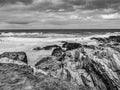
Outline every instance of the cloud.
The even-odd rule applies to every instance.
[[[25,5],[33,3],[33,0],[0,0],[0,5],[12,4],[21,3],[25,4]]]
[[[42,11],[51,9],[50,10],[60,11],[60,9],[63,11],[74,11],[79,9],[80,10],[88,10],[103,9],[118,9],[116,10],[120,9],[119,7],[120,3],[120,0],[0,0],[0,4],[2,5],[7,4],[14,4],[21,3],[26,5],[30,4],[28,5],[32,5],[29,7],[29,10],[35,10]],[[74,8],[75,7],[77,8]]]
[[[40,0],[36,1],[34,0],[34,2],[30,8],[28,9],[30,10],[34,10],[43,11],[47,10],[52,11],[63,11],[67,10],[68,11],[72,11],[73,9],[72,5],[68,4],[63,0]]]
[[[111,8],[118,8],[120,3],[120,0],[88,0],[86,7],[90,9],[98,9]]]
[[[120,0],[34,0],[33,6],[29,9],[34,10],[48,10],[46,9],[56,10],[63,9],[67,11],[74,11],[79,9],[80,10],[88,10],[103,9],[117,9],[117,10],[119,9],[120,1]],[[75,7],[77,8],[74,8]]]
[[[104,19],[120,19],[120,14],[119,13],[115,13],[113,14],[101,15],[100,17]]]

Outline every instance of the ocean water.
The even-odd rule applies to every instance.
[[[33,30],[24,30],[20,29],[22,30],[0,30],[0,37],[6,37],[10,36],[19,37],[17,36],[22,37],[35,37],[36,39],[36,37],[40,38],[44,38],[47,36],[43,34],[47,34],[48,37],[50,34],[51,34],[55,36],[56,34],[56,37],[59,33],[59,37],[61,34],[61,37],[67,35],[75,35],[84,36],[95,35],[99,34],[97,35],[102,34],[100,35],[108,33],[114,33],[118,32],[119,34],[120,30],[118,29],[64,29],[66,30],[62,29],[53,29],[55,30],[50,29],[46,30],[47,29],[41,30],[42,29],[38,30],[40,29],[35,30],[37,29]]]
[[[82,33],[95,32],[93,33],[101,32],[105,32],[103,33],[108,32],[120,32],[120,29],[39,29],[41,30],[37,29],[33,30],[35,29],[28,30],[30,29],[17,29],[19,30],[15,29],[17,30],[13,29],[15,30],[9,29],[11,30],[7,29],[9,30],[0,30],[0,32],[7,32],[5,33],[10,32],[15,32],[19,33],[23,32],[30,33],[38,32],[49,33],[60,33],[64,34],[65,32],[65,34],[78,33]]]

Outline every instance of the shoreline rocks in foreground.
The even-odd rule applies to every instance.
[[[48,49],[49,50],[52,50],[51,55],[43,57],[43,58],[38,60],[35,65],[36,66],[32,67],[29,65],[27,65],[28,60],[27,59],[26,53],[22,52],[6,52],[0,55],[1,59],[5,57],[18,61],[21,61],[27,64],[23,65],[19,65],[14,63],[0,63],[0,90],[120,90],[120,40],[120,36],[111,36],[107,38],[91,38],[92,42],[94,39],[97,43],[96,45],[92,45],[77,43],[66,42],[62,42],[62,46],[56,45],[46,46],[46,53]],[[33,50],[40,50],[42,49],[37,47],[36,49],[34,48]],[[45,72],[47,74],[45,74],[41,72]]]

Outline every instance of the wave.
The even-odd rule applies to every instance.
[[[82,32],[78,33],[80,32],[74,33],[70,32],[72,33],[64,33],[50,32],[44,33],[46,32],[10,32],[4,33],[6,32],[1,32],[0,37],[16,37],[31,38],[42,38],[57,37],[62,37],[60,38],[65,37],[73,37],[74,36],[75,37],[80,36],[78,37],[82,36],[80,37],[85,36],[91,36],[95,35],[93,36],[97,35],[95,36],[100,35],[104,35],[102,34],[107,35],[119,35],[120,33],[120,32],[100,32],[102,33],[98,32],[86,32],[80,33]]]

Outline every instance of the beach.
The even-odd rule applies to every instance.
[[[97,88],[104,88],[103,90],[108,90],[108,88],[111,90],[120,90],[119,85],[118,85],[120,80],[118,71],[120,66],[119,62],[120,56],[120,49],[119,51],[120,46],[119,41],[120,43],[120,34],[119,32],[109,33],[111,32],[105,33],[93,34],[93,33],[89,35],[85,34],[84,35],[80,34],[65,34],[59,33],[61,34],[55,33],[15,33],[9,32],[11,33],[1,33],[0,38],[0,69],[3,70],[2,68],[8,68],[4,70],[8,70],[11,69],[12,71],[8,73],[14,72],[13,73],[13,74],[18,73],[22,74],[24,72],[31,74],[31,75],[26,74],[23,76],[28,78],[27,82],[30,82],[29,81],[28,77],[32,78],[32,82],[35,81],[34,84],[38,84],[42,82],[40,81],[36,81],[36,78],[40,79],[40,80],[44,78],[43,82],[45,82],[49,77],[50,81],[51,82],[55,83],[50,79],[54,80],[55,79],[63,81],[72,85],[73,85],[74,89],[69,89],[71,90],[81,90],[85,88],[87,88],[84,90],[101,90]],[[27,88],[22,90],[38,90],[32,88],[37,88],[36,86],[29,84],[28,85],[21,87],[23,88]],[[116,86],[117,89],[114,89],[114,84],[119,86]],[[4,73],[0,74],[4,76]],[[27,83],[23,81],[25,85]],[[81,87],[82,89],[80,89],[76,89]],[[5,85],[4,89],[5,87],[6,89],[6,83]],[[9,71],[5,71],[6,73]],[[19,74],[17,77],[19,78]],[[36,77],[33,79],[32,77]],[[12,88],[11,83],[10,86]],[[41,83],[40,86],[42,88]],[[118,82],[115,81],[118,80]],[[70,87],[70,85],[67,86]],[[62,90],[61,87],[60,90]]]

